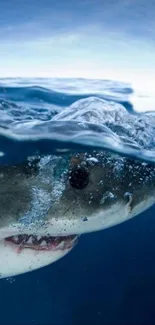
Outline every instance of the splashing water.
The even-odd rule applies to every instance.
[[[137,113],[132,101],[134,90],[128,85],[110,81],[106,81],[77,79],[62,80],[56,79],[37,79],[33,80],[19,79],[1,79],[0,82],[0,146],[0,164],[16,164],[20,163],[30,156],[39,155],[44,155],[61,154],[74,151],[105,150],[109,150],[118,154],[130,156],[145,161],[155,162],[155,139],[154,134],[155,116],[154,112],[145,112]]]

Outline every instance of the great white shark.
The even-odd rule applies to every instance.
[[[155,203],[155,166],[149,163],[145,163],[128,157],[116,156],[107,151],[93,151],[91,152],[79,153],[61,157],[57,156],[39,159],[33,159],[22,164],[13,166],[0,166],[0,273],[1,277],[13,276],[31,271],[52,263],[58,260],[64,256],[76,245],[78,238],[81,234],[102,230],[121,223],[134,217],[147,209]]]

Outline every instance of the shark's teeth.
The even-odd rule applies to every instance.
[[[47,244],[47,243],[44,239],[40,244],[40,246],[46,246]]]
[[[17,242],[18,242],[18,235],[14,236],[14,241]]]
[[[59,249],[63,249],[64,247],[65,242],[63,241],[56,247]]]
[[[21,250],[25,248],[29,249],[40,250],[61,250],[68,249],[72,247],[76,244],[77,240],[77,236],[75,235],[62,237],[58,236],[59,237],[45,236],[40,236],[28,235],[25,234],[21,235],[9,237],[8,237],[4,240],[7,242],[9,242],[13,244],[18,246]]]
[[[33,239],[31,235],[28,240],[27,239],[26,244],[33,244]]]

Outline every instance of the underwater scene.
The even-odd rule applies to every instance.
[[[65,0],[11,0],[0,0],[0,307],[0,325],[81,325],[85,324],[122,325],[155,325],[155,319],[155,204],[155,52],[154,34],[155,28],[155,0],[81,0],[77,1]]]

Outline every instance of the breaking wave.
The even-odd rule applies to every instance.
[[[72,151],[104,150],[108,150],[117,154],[129,156],[146,161],[155,162],[155,116],[154,112],[136,112],[131,100],[134,93],[134,89],[127,85],[110,81],[99,81],[79,79],[35,79],[31,80],[21,79],[0,79],[0,164],[16,164],[20,163],[30,156],[41,155],[61,154]]]

